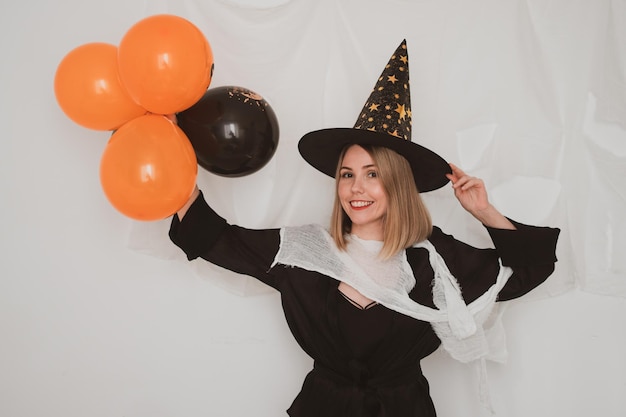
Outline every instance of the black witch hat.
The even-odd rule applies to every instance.
[[[448,163],[436,153],[411,141],[411,113],[408,50],[404,39],[389,60],[361,112],[353,128],[332,128],[313,131],[303,136],[298,145],[302,157],[311,165],[326,175],[334,177],[341,152],[345,147],[353,144],[379,146],[390,148],[407,159],[412,169],[417,187],[420,192],[432,191],[445,185],[448,181],[446,174],[451,172]]]

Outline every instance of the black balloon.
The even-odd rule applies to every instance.
[[[258,94],[245,88],[234,86],[222,86],[208,89],[201,99],[191,107],[177,114],[178,124],[190,140],[197,156],[198,164],[208,171],[222,176],[237,177],[250,174],[260,169],[267,164],[274,154],[278,145],[279,135],[279,126],[275,113],[269,104]]]

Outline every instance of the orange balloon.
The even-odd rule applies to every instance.
[[[189,21],[177,16],[164,14],[151,16],[138,22],[129,29],[120,42],[118,53],[118,61],[120,78],[134,100],[152,113],[163,114],[171,114],[187,109],[197,102],[206,91],[211,81],[213,65],[213,55],[210,45],[200,30]]]
[[[81,126],[96,130],[114,130],[131,119],[146,113],[145,109],[132,100],[130,96],[119,80],[117,58],[118,48],[114,45],[103,43],[88,43],[75,48],[66,55],[59,64],[55,74],[54,85],[55,96],[60,107],[69,118]]]
[[[164,116],[151,114],[138,117],[125,124],[113,133],[102,155],[100,166],[100,180],[105,195],[114,208],[132,219],[149,221],[163,219],[173,214],[184,205],[192,193],[196,182],[197,170],[197,161],[192,145],[182,130]]]

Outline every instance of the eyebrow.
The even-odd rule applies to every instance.
[[[361,168],[365,169],[372,168],[376,168],[376,165],[374,164],[367,164],[369,165],[365,165]],[[352,168],[345,166],[341,166],[340,169],[341,170],[345,169],[352,170]]]

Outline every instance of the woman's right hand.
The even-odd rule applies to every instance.
[[[187,211],[199,195],[199,188],[196,184],[189,198],[186,202],[177,212],[179,220],[182,220]],[[164,116],[175,124],[177,124],[177,114],[168,114]]]
[[[199,195],[200,193],[198,186],[196,184],[192,192],[192,193],[187,201],[177,212],[177,213],[179,220],[182,220],[189,208],[193,203]]]

